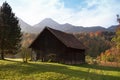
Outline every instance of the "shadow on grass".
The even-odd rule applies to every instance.
[[[16,71],[16,72],[21,74],[24,75],[36,74],[36,73],[38,74],[46,72],[52,72],[68,75],[70,77],[76,77],[81,78],[87,80],[120,80],[120,77],[116,76],[100,74],[94,73],[90,73],[86,71],[87,72],[83,71],[79,70],[80,71],[76,70],[73,70],[68,68],[67,65],[56,64],[46,63],[41,63],[37,62],[39,63],[34,62],[30,63],[22,63],[18,61],[7,60],[5,61],[15,62],[15,64],[12,64],[0,66],[0,69],[4,71],[7,70],[5,71],[9,70],[13,70]],[[104,69],[98,66],[84,64],[82,65],[76,65],[74,66],[89,68],[94,69],[98,69],[105,70],[107,69]],[[113,68],[109,69],[112,70],[112,69]]]

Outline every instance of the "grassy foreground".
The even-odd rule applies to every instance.
[[[19,61],[7,60],[0,60],[0,80],[120,80],[120,68],[104,67],[97,66],[93,65],[89,65],[85,64],[81,65],[75,65],[77,66],[73,65],[73,66],[61,64],[53,63],[49,63],[35,62],[23,63]]]

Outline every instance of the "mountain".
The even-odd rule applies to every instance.
[[[118,26],[119,25],[113,25],[109,27],[108,26],[107,31],[115,32],[115,31]]]
[[[50,18],[46,18],[37,24],[33,26],[31,26],[23,21],[23,20],[20,19],[19,22],[21,26],[22,30],[22,31],[30,33],[40,33],[43,29],[45,26],[55,29],[67,32],[71,33],[82,32],[89,32],[104,31],[110,31],[114,32],[117,27],[117,25],[111,26],[107,28],[105,28],[101,26],[94,26],[90,27],[76,26],[72,25],[68,23],[62,24],[60,24]]]
[[[32,33],[32,32],[34,29],[34,27],[33,27],[22,20],[23,19],[18,18],[20,27],[21,27],[21,31],[23,32]]]
[[[75,27],[74,27],[70,29],[67,30],[67,32],[75,33],[76,32],[91,32],[102,31],[106,31],[106,28],[104,28],[100,26],[89,27],[77,26]]]
[[[59,29],[60,24],[56,22],[50,18],[47,18],[43,20],[39,23],[33,26],[33,27],[42,29],[46,26],[48,26],[55,29]]]
[[[37,30],[42,30],[45,26],[47,26],[51,28],[63,31],[65,31],[69,29],[75,27],[73,26],[72,25],[67,23],[65,24],[60,24],[50,18],[47,18],[43,20],[39,23],[33,26],[35,28],[37,28]],[[37,31],[37,32],[38,32],[39,31]]]
[[[71,29],[75,27],[75,26],[72,25],[68,23],[64,23],[66,24],[61,24],[60,26],[62,30],[62,31],[66,31]]]
[[[72,33],[79,32],[90,32],[103,31],[110,31],[114,32],[117,27],[117,25],[111,26],[107,28],[105,28],[101,26],[94,26],[90,27],[76,26],[72,25],[68,23],[62,24],[60,24],[50,18],[47,18],[43,20],[39,23],[33,26],[38,29],[35,30],[38,32],[39,32],[46,26],[59,30]]]

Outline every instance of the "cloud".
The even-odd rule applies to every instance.
[[[65,0],[32,0],[7,0],[7,1],[11,6],[16,15],[28,23],[32,25],[36,24],[45,18],[51,18],[58,22],[62,24],[65,23],[69,23],[74,25],[83,26],[95,26],[99,25],[100,26],[109,27],[111,25],[117,24],[116,19],[116,14],[119,14],[120,12],[120,5],[119,7],[120,1],[118,0],[81,0],[79,1],[83,1],[84,4],[80,4],[80,6],[77,6],[76,10],[73,8],[66,7],[65,2]],[[6,0],[0,0],[0,4],[1,3]]]
[[[67,21],[69,22],[76,21],[76,22],[72,24],[78,25],[89,26],[95,26],[99,25],[100,26],[109,27],[109,26],[117,24],[116,19],[116,14],[119,14],[120,13],[119,9],[120,10],[119,2],[116,0],[86,0],[86,5],[82,7],[82,9],[76,13],[74,14],[72,18]]]

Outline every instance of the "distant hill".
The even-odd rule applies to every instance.
[[[67,30],[67,32],[75,33],[76,32],[92,32],[101,31],[105,31],[107,29],[100,26],[88,27],[76,26],[78,27],[74,27],[72,28]]]
[[[109,27],[108,26],[107,31],[115,32],[115,31],[118,26],[119,25],[113,25]]]
[[[118,25],[111,26],[107,28],[105,28],[101,26],[95,26],[87,27],[79,26],[75,26],[71,24],[67,23],[63,24],[60,24],[50,18],[47,18],[43,20],[37,24],[33,26],[31,26],[25,22],[23,20],[19,19],[19,23],[22,29],[22,31],[29,33],[40,33],[43,29],[45,26],[51,27],[51,28],[63,31],[72,33],[81,32],[89,32],[104,31],[109,31],[114,32],[116,30],[117,26]]]

